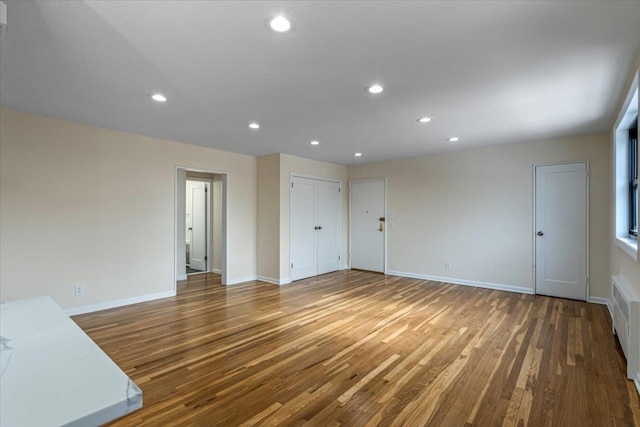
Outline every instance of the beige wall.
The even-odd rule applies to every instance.
[[[609,269],[608,254],[610,237],[608,228],[609,208],[605,201],[609,199],[610,183],[609,139],[606,134],[555,140],[498,146],[353,167],[349,167],[349,179],[387,177],[387,211],[396,213],[395,220],[389,219],[388,234],[388,271],[440,277],[497,285],[533,289],[532,267],[533,237],[532,229],[533,213],[533,165],[550,163],[588,160],[590,164],[590,262],[591,296],[607,297]],[[451,261],[453,268],[449,271],[444,269],[445,261]]]
[[[612,194],[610,200],[610,204],[612,207],[610,221],[611,231],[610,233],[611,275],[618,275],[623,277],[626,283],[632,287],[639,296],[640,294],[640,263],[635,261],[624,252],[618,248],[615,242],[615,198],[613,192],[615,189],[615,162],[612,157],[611,184]],[[630,90],[634,77],[640,77],[640,47],[635,57],[622,93],[618,103],[617,112],[621,110],[626,97]],[[611,142],[611,152],[613,157],[614,148],[613,133],[614,135],[613,127],[616,123],[612,123]],[[607,294],[607,298],[611,299],[610,292],[610,288]],[[637,360],[635,365],[640,367],[640,360]],[[640,372],[637,379],[640,382]],[[640,99],[638,107],[640,110]],[[640,348],[637,353],[640,354]]]
[[[258,158],[258,222],[258,277],[274,282],[279,282],[280,278],[279,267],[280,241],[280,187],[279,182],[280,154],[275,154]]]
[[[230,284],[256,276],[257,158],[31,115],[3,109],[0,113],[0,264],[1,300],[8,300],[48,294],[65,309],[166,292],[174,290],[175,188],[176,166],[198,169],[228,172],[228,276]],[[85,296],[73,296],[73,286],[80,283],[85,285]]]

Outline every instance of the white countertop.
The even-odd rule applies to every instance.
[[[142,392],[132,380],[75,324],[50,297],[41,297],[0,304],[0,426],[7,427],[34,426],[89,426],[103,424],[142,407]]]

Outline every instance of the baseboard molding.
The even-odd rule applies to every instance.
[[[460,285],[484,288],[526,294],[532,294],[534,293],[533,289],[521,287],[483,282],[451,278],[404,272],[390,270],[386,270],[386,274],[394,276],[399,276],[418,279],[435,281],[440,282]]]
[[[291,279],[286,279],[280,280],[264,276],[257,276],[257,280],[277,285],[283,285],[291,283]]]
[[[222,274],[222,270],[220,269],[210,269],[210,271],[211,273]]]
[[[350,269],[350,265],[342,265],[341,267],[340,265],[340,270],[346,270]]]
[[[588,302],[591,303],[597,304],[604,305],[606,306],[609,312],[612,321],[613,323],[613,311],[612,306],[610,300],[606,298],[596,297],[589,297]]]
[[[178,275],[176,279],[176,281],[180,281],[187,280],[187,275],[185,274],[183,275]]]
[[[255,276],[249,276],[242,278],[233,279],[228,281],[226,285],[228,286],[230,285],[234,285],[252,281],[254,281],[258,280],[258,276],[254,275]]]
[[[174,290],[157,293],[122,299],[107,302],[84,306],[67,309],[64,311],[68,316],[72,316],[105,310],[124,306],[134,304],[172,297],[176,296],[176,291]]]

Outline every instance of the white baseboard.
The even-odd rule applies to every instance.
[[[107,302],[84,306],[67,309],[64,312],[69,316],[71,316],[88,313],[110,309],[124,306],[134,304],[155,300],[172,297],[176,296],[176,291],[174,290],[157,293],[122,299]]]
[[[346,264],[345,265],[341,265],[340,268],[340,270],[346,270],[350,269],[350,265]]]
[[[183,275],[178,275],[176,279],[176,281],[180,281],[187,280],[187,275],[185,274]]]
[[[258,280],[258,276],[254,275],[255,276],[249,276],[242,278],[232,279],[227,281],[227,286],[239,284],[247,282],[252,281]]]
[[[273,284],[279,285],[283,285],[291,283],[291,281],[289,278],[281,280],[263,276],[257,276],[257,280]]]
[[[210,271],[211,273],[222,274],[222,270],[220,269],[212,269],[214,268],[210,269]]]
[[[596,297],[589,297],[588,302],[591,303],[603,305],[607,305],[606,306],[609,312],[612,321],[613,323],[613,311],[612,306],[610,300],[606,298]]]
[[[512,292],[527,294],[532,294],[534,293],[533,289],[529,288],[498,284],[475,281],[443,277],[412,273],[387,270],[386,274],[395,276],[399,276],[440,282],[468,286]]]

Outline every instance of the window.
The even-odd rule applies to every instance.
[[[638,183],[638,177],[640,166],[638,161],[639,151],[637,132],[639,97],[638,87],[639,73],[636,74],[619,112],[613,130],[614,179],[615,184],[614,189],[615,200],[614,198],[615,242],[617,247],[637,262],[640,258],[638,243],[638,234],[640,210],[640,201]]]
[[[637,128],[638,118],[636,117],[635,122],[628,131],[628,153],[629,175],[629,235],[637,238],[638,230],[638,149]]]

